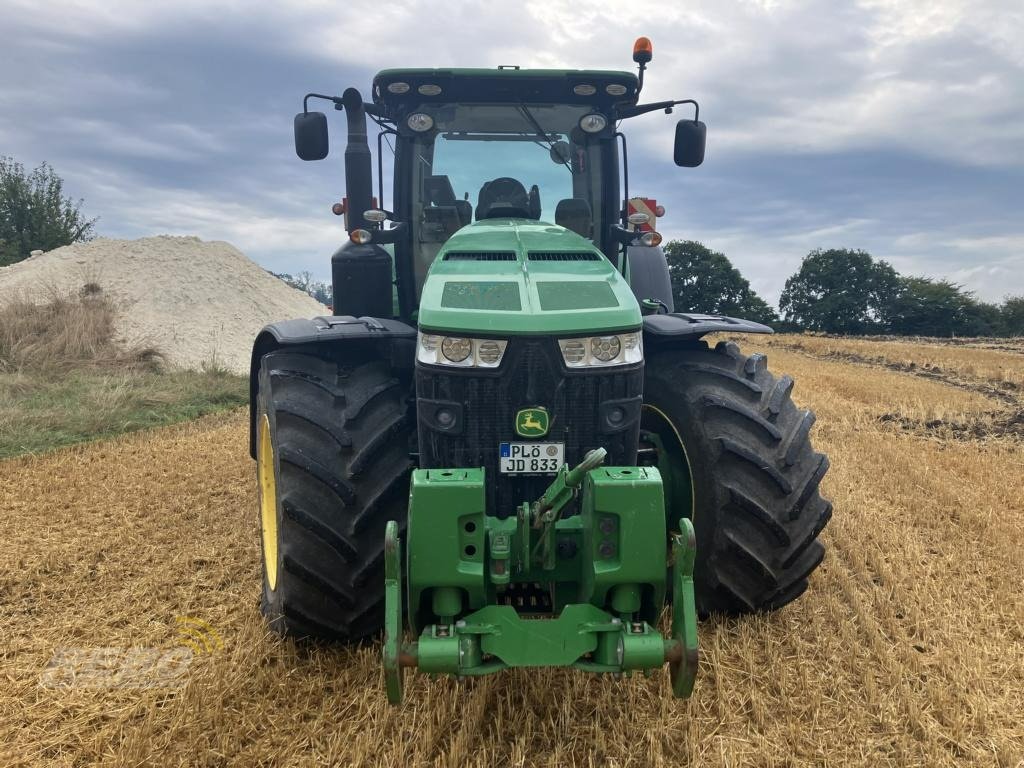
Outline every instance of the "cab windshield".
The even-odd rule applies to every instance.
[[[449,104],[424,110],[434,121],[433,130],[413,138],[412,220],[414,227],[415,266],[418,289],[443,243],[463,226],[485,219],[520,218],[565,226],[592,240],[600,230],[600,151],[597,142],[577,127],[581,117],[590,111],[587,106],[559,105],[505,105]]]

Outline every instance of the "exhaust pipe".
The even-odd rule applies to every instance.
[[[389,318],[394,314],[392,304],[392,260],[390,254],[376,243],[358,244],[347,240],[332,256],[333,314]],[[341,96],[347,119],[348,139],[344,157],[347,206],[347,228],[350,233],[357,229],[376,229],[368,225],[364,215],[372,206],[372,161],[367,139],[366,115],[363,101],[358,89],[349,88]]]
[[[372,207],[372,161],[367,139],[366,119],[363,98],[356,88],[348,88],[343,92],[342,99],[347,120],[348,139],[345,151],[345,167],[348,231],[367,228],[364,212]]]

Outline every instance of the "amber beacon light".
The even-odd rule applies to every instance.
[[[651,40],[646,37],[640,37],[636,39],[633,48],[633,61],[639,64],[647,64],[653,59],[653,46]]]

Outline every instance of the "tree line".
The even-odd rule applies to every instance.
[[[321,303],[328,306],[333,306],[333,288],[331,283],[316,279],[309,271],[303,271],[295,274],[285,273],[276,273],[268,269],[267,271],[290,286],[306,293]]]
[[[815,250],[804,257],[798,271],[786,280],[777,311],[761,298],[725,255],[695,241],[674,240],[665,246],[676,311],[731,315],[774,325],[781,330],[805,330],[844,334],[883,334],[934,336],[1024,336],[1024,296],[1008,297],[1000,304],[986,303],[950,280],[900,275],[891,265],[862,250],[839,249]],[[82,203],[64,195],[63,181],[46,162],[29,172],[11,158],[0,155],[0,267],[23,260],[37,249],[45,251],[94,237],[96,220],[85,217],[81,210]],[[332,303],[331,286],[305,271],[296,275],[278,274],[282,280],[328,305]]]
[[[1008,297],[1000,305],[982,301],[960,285],[944,279],[900,275],[892,266],[862,250],[840,249],[814,250],[804,257],[798,271],[788,278],[780,298],[778,313],[759,296],[724,254],[711,250],[699,242],[675,240],[665,246],[676,310],[743,317],[791,331],[807,330],[841,334],[882,334],[935,336],[1024,336],[1024,296]]]

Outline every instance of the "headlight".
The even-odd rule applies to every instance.
[[[417,351],[417,360],[424,364],[463,367],[494,368],[499,366],[508,343],[508,340],[480,339],[438,335],[420,332],[418,336]]]
[[[566,365],[571,368],[598,367],[637,363],[643,361],[642,340],[641,333],[630,333],[582,338],[560,339],[558,342]]]
[[[596,113],[589,113],[580,118],[579,122],[579,126],[584,132],[592,134],[602,131],[607,126],[607,120],[603,115]]]
[[[424,132],[430,130],[434,125],[434,120],[430,115],[423,113],[412,113],[407,120],[407,124],[412,131],[419,132]]]

